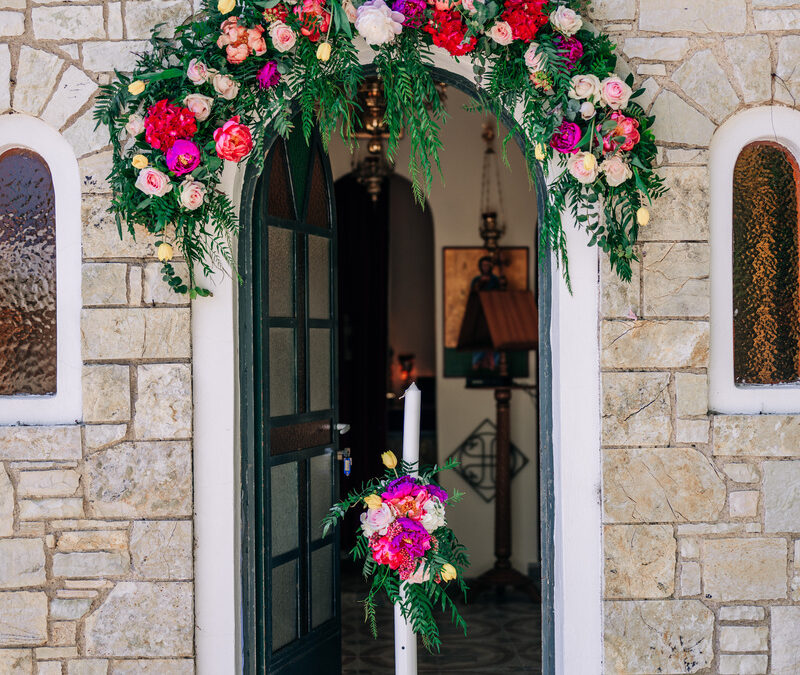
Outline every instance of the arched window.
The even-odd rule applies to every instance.
[[[55,196],[52,180],[48,166],[38,154],[26,149],[11,149],[0,154],[0,395],[34,394],[39,395],[55,394],[57,389],[56,257]]]
[[[711,145],[711,320],[711,348],[709,374],[709,409],[721,413],[799,413],[800,409],[800,173],[800,112],[785,107],[766,107],[747,110],[731,118],[717,130]]]
[[[734,353],[734,379],[737,384],[776,384],[800,381],[800,296],[798,246],[798,181],[800,177],[796,160],[786,148],[774,142],[760,141],[745,146],[739,155],[734,169],[733,192],[733,273]]]
[[[81,191],[78,163],[72,148],[60,134],[42,121],[25,115],[0,115],[0,424],[57,424],[79,422],[82,413],[80,327],[81,290]]]

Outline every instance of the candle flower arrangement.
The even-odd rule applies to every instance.
[[[462,573],[469,563],[465,549],[447,525],[446,510],[464,495],[458,492],[449,494],[432,480],[439,471],[453,469],[458,463],[451,459],[442,467],[436,466],[417,472],[417,465],[398,460],[393,453],[387,452],[381,456],[386,469],[382,477],[370,480],[360,490],[352,492],[342,501],[333,506],[322,523],[325,533],[352,508],[364,507],[357,542],[350,553],[354,560],[363,562],[364,579],[371,579],[371,587],[364,602],[366,619],[369,623],[373,636],[377,635],[375,615],[376,599],[381,592],[385,593],[391,602],[399,605],[404,618],[431,651],[440,647],[439,630],[432,610],[437,606],[450,613],[453,622],[466,631],[466,625],[447,590],[451,581],[462,594],[467,590]]]

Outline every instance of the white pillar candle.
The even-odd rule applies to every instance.
[[[416,465],[414,473],[418,474],[420,427],[421,392],[414,382],[405,392],[404,397],[403,462]],[[399,603],[394,605],[395,639],[395,669],[396,675],[417,675],[417,640],[411,626],[403,617]],[[404,583],[400,588],[401,597],[404,595]]]

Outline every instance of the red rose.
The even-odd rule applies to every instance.
[[[430,22],[422,29],[432,36],[434,44],[445,49],[454,56],[460,56],[471,52],[475,47],[477,41],[474,35],[465,41],[467,27],[463,20],[462,15],[456,10],[435,10]]]
[[[195,115],[190,109],[169,103],[167,99],[162,99],[148,109],[144,122],[146,142],[154,148],[166,152],[177,139],[191,139],[197,131],[196,119]]]
[[[253,147],[253,142],[251,132],[247,126],[239,123],[239,116],[234,116],[229,120],[220,128],[216,129],[213,134],[214,141],[216,142],[216,153],[221,158],[229,161],[238,162],[250,153]]]
[[[507,0],[504,4],[505,9],[500,18],[511,26],[513,37],[524,42],[529,42],[533,40],[541,27],[548,23],[548,18],[542,11],[542,7],[546,4],[546,0]]]

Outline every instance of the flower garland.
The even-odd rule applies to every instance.
[[[399,603],[404,617],[429,650],[439,649],[440,641],[438,626],[432,612],[435,605],[450,611],[453,622],[466,632],[466,625],[453,601],[445,591],[450,581],[455,581],[462,594],[467,591],[462,572],[469,564],[465,550],[446,523],[446,508],[461,499],[462,493],[449,494],[431,480],[440,471],[454,468],[459,463],[452,459],[442,467],[434,467],[415,475],[416,467],[403,462],[399,464],[395,454],[388,450],[381,456],[387,471],[382,478],[368,482],[361,490],[352,492],[341,502],[334,505],[323,521],[324,535],[352,508],[364,505],[357,542],[351,553],[354,561],[363,561],[363,577],[371,580],[371,587],[364,602],[366,619],[373,634],[377,638],[375,614],[376,596],[383,591],[392,603]]]
[[[233,206],[218,187],[224,162],[263,161],[265,143],[275,133],[288,137],[297,109],[306,139],[317,124],[326,145],[337,127],[347,143],[355,134],[357,89],[363,78],[355,41],[358,36],[374,49],[374,64],[384,86],[389,157],[393,160],[403,130],[409,135],[411,153],[409,167],[418,200],[423,201],[439,162],[439,130],[446,116],[431,75],[433,45],[456,57],[470,55],[481,97],[477,105],[499,116],[504,111],[516,111],[517,118],[505,143],[516,133],[522,139],[528,168],[554,160],[560,171],[550,186],[542,218],[540,253],[555,250],[569,283],[566,246],[560,215],[568,210],[591,233],[591,244],[602,247],[620,278],[630,280],[638,229],[650,217],[644,205],[666,190],[653,168],[656,152],[652,130],[653,121],[634,100],[644,90],[632,91],[633,76],[623,80],[613,73],[616,60],[610,39],[587,29],[579,13],[581,0],[391,0],[391,6],[383,0],[220,0],[207,4],[202,19],[178,28],[174,40],[153,35],[151,49],[140,57],[132,77],[117,72],[115,81],[103,87],[94,117],[109,128],[114,152],[110,182],[114,195],[111,207],[121,234],[123,221],[132,234],[137,224],[156,234],[166,279],[176,291],[207,296],[194,277],[195,265],[206,275],[219,266],[235,267],[228,239],[238,231]],[[178,244],[189,266],[189,280],[179,279],[171,264],[172,239]]]

